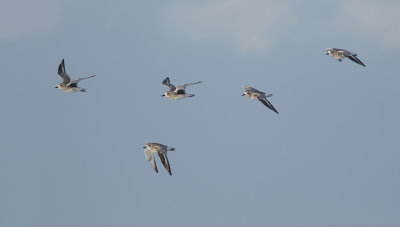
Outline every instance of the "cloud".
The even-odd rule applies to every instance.
[[[218,1],[210,1],[186,2],[170,7],[167,11],[164,24],[167,31],[177,37],[187,39],[200,44],[215,43],[222,43],[230,45],[240,52],[265,52],[271,49],[275,41],[279,38],[277,34],[278,25],[282,23],[291,23],[293,20],[291,7],[281,1],[261,1],[220,0]]]
[[[361,40],[365,43],[391,49],[400,47],[400,30],[398,26],[400,19],[400,1],[359,0],[355,1],[339,0],[335,2],[310,4],[306,5],[293,1],[269,1],[255,0],[251,1],[229,0],[220,0],[218,1],[202,1],[180,2],[168,7],[164,19],[164,28],[167,34],[174,38],[200,45],[227,45],[236,51],[248,53],[264,53],[274,51],[283,45],[299,45],[299,42],[309,44],[316,39],[335,39],[344,37],[354,42]],[[332,10],[328,13],[324,14],[318,13],[328,9]]]
[[[400,31],[399,27],[400,19],[400,1],[374,1],[370,0],[356,1],[349,1],[345,0],[340,2],[340,14],[336,20],[336,26],[344,29],[346,33],[347,33],[354,37],[365,39],[373,39],[377,42],[387,47],[393,47],[397,48],[400,47]]]
[[[3,0],[0,4],[0,42],[7,42],[27,38],[35,38],[40,37],[49,32],[51,28],[55,26],[61,11],[61,2],[48,0],[31,1],[27,0],[25,1]]]

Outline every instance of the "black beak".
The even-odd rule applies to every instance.
[[[58,86],[54,87],[57,88],[58,88]]]
[[[242,94],[242,96],[245,96],[245,94]]]
[[[326,53],[326,55],[329,55],[329,53]]]
[[[160,96],[162,97],[166,95],[164,94],[162,95]]]
[[[145,148],[146,148],[146,146],[142,147]]]

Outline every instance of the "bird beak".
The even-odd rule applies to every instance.
[[[57,88],[58,88],[58,86],[54,87]]]
[[[162,97],[166,95],[164,94],[162,95],[160,96]]]
[[[327,55],[329,55],[328,51],[326,54]]]
[[[145,148],[146,148],[146,146],[142,147]]]
[[[242,94],[242,96],[245,96],[245,94]]]

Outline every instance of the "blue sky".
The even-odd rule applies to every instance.
[[[399,15],[400,3],[396,1],[220,1],[1,1],[0,6],[0,72],[2,76],[0,126],[0,226],[276,226],[333,225],[338,226],[361,225],[400,225],[399,138],[400,122],[398,56],[400,45]],[[160,172],[156,174],[146,162],[142,146],[149,142],[158,142],[177,148],[168,154],[173,175],[169,176],[158,162]],[[70,77],[79,77],[94,74],[98,77],[79,82],[87,93],[66,93],[54,88],[60,81],[56,69],[63,57]],[[172,83],[205,82],[188,88],[196,97],[173,101],[160,97],[166,88],[160,83],[168,75]],[[246,85],[275,95],[269,99],[280,114],[275,114],[257,101],[241,96]],[[367,67],[362,67],[346,59],[341,63],[324,54],[327,47],[343,48],[356,53]]]

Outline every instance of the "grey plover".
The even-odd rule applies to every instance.
[[[326,55],[329,55],[334,58],[341,62],[343,58],[347,58],[354,62],[363,66],[366,67],[357,57],[357,55],[356,53],[352,53],[348,51],[342,49],[334,48],[327,48],[326,51]]]
[[[59,65],[58,70],[58,74],[63,81],[63,82],[58,84],[55,88],[58,88],[65,92],[86,92],[86,89],[78,87],[77,85],[79,81],[85,79],[90,78],[95,76],[95,75],[71,80],[68,74],[66,73],[64,60],[63,58],[61,62]]]
[[[172,174],[169,162],[167,156],[167,152],[169,151],[173,151],[176,149],[159,143],[148,143],[142,148],[146,148],[144,152],[147,160],[156,173],[158,173],[158,171],[155,160],[154,155],[154,153],[158,154],[159,157],[161,162],[170,175],[172,175]]]
[[[195,96],[194,94],[190,94],[186,93],[185,88],[186,90],[186,86],[191,85],[202,83],[203,82],[199,82],[184,84],[182,84],[174,86],[174,85],[170,83],[170,80],[168,76],[167,78],[163,80],[162,84],[168,87],[170,90],[165,92],[162,96],[164,96],[170,99],[175,100],[181,99],[187,97],[191,97]]]
[[[251,99],[257,99],[267,107],[278,114],[279,114],[277,110],[274,107],[267,99],[267,97],[271,97],[273,95],[271,94],[266,95],[264,92],[258,91],[258,90],[248,86],[244,86],[245,91],[242,95],[242,96],[246,96]]]

